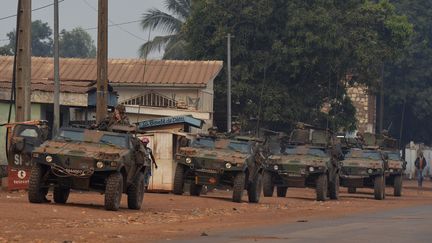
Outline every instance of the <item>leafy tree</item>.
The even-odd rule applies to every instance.
[[[233,96],[234,102],[233,113],[239,116],[243,123],[255,126],[250,120],[259,118],[266,124],[275,129],[287,129],[293,122],[302,121],[336,129],[353,129],[355,125],[355,110],[346,94],[345,84],[359,83],[375,88],[380,76],[383,62],[398,57],[400,49],[407,45],[412,28],[405,17],[396,14],[394,7],[386,0],[375,2],[354,0],[342,1],[325,0],[317,1],[289,0],[264,0],[250,1],[244,0],[232,1],[208,0],[194,2],[192,14],[186,23],[185,34],[193,58],[204,59],[226,59],[226,36],[229,32],[234,35],[232,52],[233,74]],[[216,119],[223,120],[225,111],[225,78],[221,77],[216,84],[216,99],[221,102],[215,102]],[[327,104],[330,108],[328,112],[321,112]]]
[[[432,144],[432,128],[429,124],[432,119],[432,111],[431,107],[432,103],[432,89],[431,85],[432,81],[432,42],[432,33],[429,28],[432,24],[432,2],[425,0],[395,0],[393,2],[399,12],[407,16],[414,26],[414,34],[411,40],[411,44],[404,51],[403,56],[395,61],[387,63],[385,67],[385,120],[386,124],[393,124],[390,131],[392,135],[398,138],[402,137],[402,145],[407,143],[411,140]]]
[[[62,30],[60,34],[59,47],[60,57],[84,58],[90,58],[96,56],[96,47],[90,35],[81,27],[77,27],[70,31]]]
[[[144,13],[141,21],[141,25],[144,31],[157,29],[165,32],[169,35],[163,36],[157,36],[152,40],[145,43],[139,48],[139,55],[144,58],[152,51],[161,51],[163,48],[165,52],[163,58],[166,59],[185,59],[188,57],[185,49],[187,45],[182,29],[183,24],[189,16],[191,11],[191,0],[165,0],[165,7],[173,14],[166,13],[157,9],[151,9]]]
[[[52,37],[52,29],[48,25],[48,23],[43,23],[40,19],[32,22],[31,40],[32,54],[34,56],[46,57],[47,56],[52,56],[52,48],[53,42]],[[13,30],[6,35],[9,39],[9,44],[0,47],[0,55],[13,55],[15,47],[16,32]]]

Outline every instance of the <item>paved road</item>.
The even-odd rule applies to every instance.
[[[407,208],[376,213],[350,215],[342,218],[331,220],[316,220],[309,222],[300,222],[287,224],[274,227],[248,229],[241,232],[223,232],[217,233],[207,232],[208,236],[202,236],[198,238],[186,240],[182,242],[271,242],[353,242],[399,242],[403,243],[410,242],[432,242],[432,202],[430,206],[419,206],[415,208]]]

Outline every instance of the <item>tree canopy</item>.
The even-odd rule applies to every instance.
[[[191,11],[191,0],[165,0],[165,5],[170,13],[166,13],[158,9],[151,9],[142,15],[141,26],[144,31],[151,31],[157,29],[168,34],[164,36],[156,36],[152,40],[145,43],[140,47],[139,52],[140,57],[146,58],[149,53],[156,51],[164,51],[163,59],[188,59],[188,54],[186,51],[187,42],[185,41],[185,37],[182,30],[183,25],[189,16]]]
[[[96,56],[96,47],[90,35],[81,27],[77,27],[70,31],[62,30],[60,34],[59,47],[60,57],[84,58],[91,58]]]
[[[293,0],[262,0],[252,1],[244,0],[232,1],[209,0],[205,1],[194,1],[192,14],[186,24],[185,31],[186,40],[190,45],[190,52],[193,58],[226,60],[226,37],[229,33],[235,36],[232,46],[233,98],[234,103],[233,112],[244,124],[255,125],[251,121],[258,118],[273,128],[288,129],[289,125],[298,121],[308,122],[337,130],[341,129],[352,130],[356,124],[354,108],[346,94],[346,84],[357,83],[367,85],[373,89],[377,87],[383,63],[401,55],[399,51],[409,44],[412,28],[405,16],[397,14],[393,5],[386,0],[376,2],[352,0],[343,1],[325,0],[315,1]],[[216,83],[216,119],[225,120],[226,78],[222,76]],[[322,112],[325,105],[331,108],[327,112]]]
[[[48,23],[44,23],[40,20],[32,21],[31,41],[32,55],[41,57],[52,56],[52,48],[53,44],[52,35],[52,29],[48,25]],[[6,34],[9,39],[9,43],[1,47],[0,48],[0,55],[13,55],[15,47],[16,31],[14,30]]]
[[[88,58],[96,56],[96,48],[91,37],[85,30],[80,27],[77,27],[70,31],[62,30],[60,34],[59,43],[60,57],[67,57]],[[40,20],[32,21],[32,35],[31,33],[32,56],[46,57],[53,56],[53,32],[47,23],[45,23]],[[9,39],[9,43],[0,47],[0,55],[14,55],[16,33],[14,29],[6,35]]]

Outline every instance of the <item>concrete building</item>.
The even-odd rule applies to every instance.
[[[375,133],[376,127],[376,112],[377,108],[376,101],[376,96],[368,92],[368,88],[362,85],[354,84],[354,85],[347,87],[347,93],[356,109],[357,129],[360,132],[366,132]]]

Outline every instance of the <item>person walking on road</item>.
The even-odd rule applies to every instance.
[[[415,161],[415,166],[417,171],[417,175],[418,185],[419,189],[422,188],[422,185],[424,177],[423,176],[423,172],[427,165],[427,162],[423,155],[423,152],[420,152],[419,155]]]

